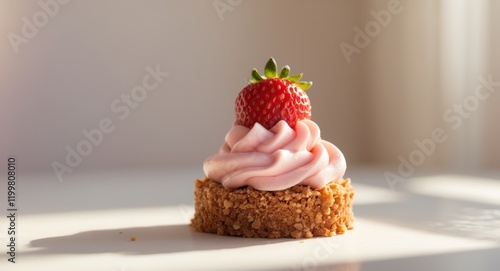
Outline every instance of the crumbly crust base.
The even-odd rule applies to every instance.
[[[195,231],[251,238],[305,238],[336,235],[341,234],[353,228],[353,219],[352,204],[354,192],[349,179],[332,182],[320,190],[313,189],[308,186],[295,186],[285,190],[277,191],[261,191],[248,187],[233,189],[227,189],[217,182],[207,178],[195,181],[195,214],[191,224]]]

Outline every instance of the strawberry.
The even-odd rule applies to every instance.
[[[252,79],[246,87],[241,90],[236,100],[236,123],[251,128],[258,122],[267,129],[270,129],[281,120],[285,120],[291,128],[295,127],[297,121],[311,118],[311,108],[310,101],[305,92],[312,84],[312,82],[299,81],[303,73],[289,77],[290,69],[288,65],[283,67],[279,75],[277,73],[277,64],[272,57],[267,63],[264,69],[265,76],[260,75],[256,69],[252,69]]]

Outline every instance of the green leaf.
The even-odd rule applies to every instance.
[[[251,73],[252,77],[252,79],[254,82],[258,82],[264,80],[265,78],[261,76],[257,70],[257,69],[254,68]]]
[[[288,79],[292,82],[295,83],[297,82],[302,78],[303,74],[304,73],[302,73],[292,76],[290,76],[286,79]]]
[[[298,86],[304,91],[305,91],[311,87],[313,83],[312,81],[301,81],[296,83],[294,83]]]
[[[300,81],[304,73],[299,74],[290,76],[290,67],[287,65],[282,68],[279,74],[279,78],[277,72],[278,70],[276,61],[271,57],[266,64],[264,70],[264,75],[260,75],[257,69],[254,68],[251,73],[251,78],[249,83],[254,83],[265,80],[269,78],[278,78],[284,79],[288,80],[293,83],[304,91],[308,90],[312,85],[312,81]]]
[[[276,61],[272,58],[270,58],[268,62],[266,64],[264,69],[264,73],[267,78],[276,78],[277,76],[277,66]]]
[[[287,65],[283,67],[280,73],[279,78],[287,78],[290,72],[290,67]]]

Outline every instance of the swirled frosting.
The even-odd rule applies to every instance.
[[[286,189],[296,185],[307,185],[316,189],[320,189],[330,182],[342,178],[346,169],[346,161],[341,151],[331,143],[320,138],[320,130],[317,124],[310,120],[300,120],[293,129],[284,121],[280,121],[272,128],[268,130],[258,123],[251,128],[235,124],[227,134],[224,143],[217,154],[213,155],[204,162],[204,171],[207,177],[220,183],[227,188],[239,188],[247,185],[259,190],[268,191],[276,191]]]

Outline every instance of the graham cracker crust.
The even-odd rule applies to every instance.
[[[354,193],[349,178],[332,182],[319,190],[313,189],[308,186],[295,186],[285,190],[277,191],[262,191],[256,190],[251,187],[246,187],[235,189],[226,189],[218,182],[207,178],[195,181],[195,214],[190,225],[197,231],[223,235],[238,236],[250,238],[306,238],[331,236],[344,233],[353,228],[353,220],[352,204]]]

